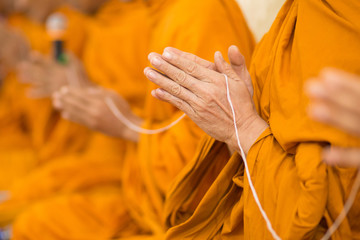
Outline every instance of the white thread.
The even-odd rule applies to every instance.
[[[151,135],[159,134],[168,130],[174,126],[182,120],[186,115],[185,113],[176,120],[167,126],[159,129],[149,130],[151,129],[145,129],[138,126],[133,123],[124,116],[110,97],[106,97],[105,100],[106,105],[108,106],[110,110],[118,120],[122,122],[125,126],[134,131],[142,134]],[[67,73],[67,79],[69,83],[69,85],[80,87],[80,82],[78,73],[72,68],[71,67],[71,71]]]
[[[168,130],[174,126],[182,120],[186,115],[187,114],[184,114],[175,121],[168,125],[168,126],[158,129],[151,130],[142,128],[136,125],[130,121],[119,111],[117,107],[113,101],[110,97],[105,97],[105,102],[109,108],[118,120],[120,120],[125,126],[134,131],[140,133],[150,135],[158,134]]]
[[[277,240],[282,240],[277,234],[273,228],[271,223],[268,217],[261,204],[251,179],[249,169],[247,163],[246,157],[242,147],[241,146],[240,139],[238,134],[238,130],[236,122],[236,117],[233,105],[230,94],[228,79],[227,75],[223,74],[225,78],[226,82],[227,92],[227,98],[230,105],[232,111],[235,131],[238,146],[240,149],[242,158],[244,163],[247,176],[252,193],[260,211],[266,223],[267,227],[273,238]],[[334,223],[328,230],[321,240],[328,240],[341,224],[344,219],[350,210],[355,200],[356,195],[360,188],[360,170],[359,170],[355,181],[348,199],[346,202],[342,211],[334,222]]]
[[[273,238],[277,240],[281,240],[281,239],[277,234],[273,228],[271,223],[268,217],[261,204],[255,189],[252,182],[250,175],[250,173],[247,162],[246,156],[241,146],[240,139],[238,134],[238,130],[236,122],[236,117],[235,112],[231,98],[230,93],[228,78],[226,74],[223,74],[225,78],[226,82],[227,92],[227,98],[230,105],[232,111],[234,124],[235,132],[237,139],[237,143],[239,148],[241,152],[241,156],[242,156],[245,167],[246,172],[250,187],[256,203],[266,223],[267,227]]]

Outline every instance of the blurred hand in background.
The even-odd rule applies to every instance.
[[[309,80],[305,88],[307,93],[311,100],[311,103],[309,107],[309,115],[316,120],[340,129],[352,135],[360,138],[360,77],[340,70],[332,69],[324,69],[317,78]],[[349,167],[360,167],[360,149],[346,149],[333,146],[324,151],[324,159],[328,164]]]

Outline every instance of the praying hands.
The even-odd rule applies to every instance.
[[[228,53],[231,65],[225,61],[220,52],[215,53],[215,63],[213,64],[188,53],[172,48],[166,48],[163,54],[151,53],[149,56],[150,63],[157,69],[145,68],[145,74],[148,79],[161,87],[152,92],[153,96],[161,100],[172,104],[184,112],[200,127],[208,134],[217,140],[226,143],[230,149],[240,152],[237,143],[236,135],[234,129],[234,121],[232,112],[227,97],[227,86],[224,74],[227,75],[229,83],[229,93],[235,108],[236,122],[238,128],[240,139],[244,152],[247,153],[255,141],[268,126],[264,120],[257,113],[252,100],[253,89],[250,76],[247,70],[244,58],[236,47],[231,46]]]

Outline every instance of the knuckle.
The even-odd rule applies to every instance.
[[[176,73],[175,76],[175,80],[180,83],[184,83],[186,80],[186,74],[184,72],[180,71]]]
[[[186,68],[187,72],[191,74],[195,73],[197,69],[197,65],[192,63],[189,63]]]
[[[232,67],[231,69],[230,65],[226,64],[225,67],[224,71],[225,69],[225,74],[229,76],[232,76],[233,74]]]
[[[180,99],[176,99],[174,103],[177,108],[179,109],[183,109],[183,103]]]
[[[177,84],[174,84],[171,88],[171,92],[175,95],[177,96],[180,95],[181,91],[181,86]]]

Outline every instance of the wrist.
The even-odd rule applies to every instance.
[[[140,134],[137,132],[127,127],[125,127],[125,138],[128,140],[136,143],[139,142]],[[143,123],[143,120],[140,118],[134,115],[128,119],[135,125],[141,127]]]
[[[240,125],[238,125],[238,134],[241,146],[242,147],[245,154],[246,156],[252,146],[263,132],[268,128],[268,124],[256,113],[255,113],[249,117]],[[236,133],[234,132],[231,137],[226,143],[231,152],[237,151],[235,152],[241,153],[241,151],[238,145]]]

